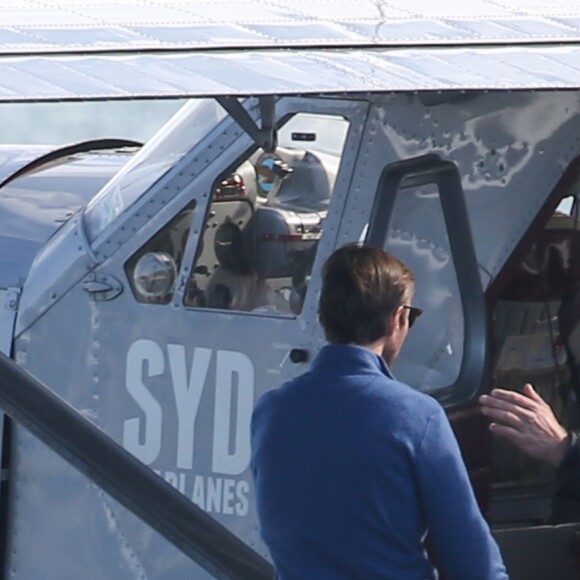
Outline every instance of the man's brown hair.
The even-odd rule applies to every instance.
[[[414,277],[411,271],[399,260],[384,250],[358,244],[349,244],[335,251],[327,260],[323,269],[323,283],[319,303],[319,317],[328,341],[334,343],[368,345],[386,335],[390,317],[394,310],[410,299],[414,290]]]

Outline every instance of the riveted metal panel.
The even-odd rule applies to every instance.
[[[580,98],[577,92],[530,91],[526,92],[501,91],[494,93],[476,93],[430,102],[420,95],[394,95],[376,98],[368,121],[360,157],[357,164],[338,243],[345,243],[363,237],[380,177],[380,169],[393,162],[433,152],[457,164],[461,177],[483,285],[487,287],[498,273],[524,234],[572,160],[580,154]],[[452,290],[449,285],[438,288],[422,282],[421,272],[427,272],[429,263],[433,271],[450,258],[445,231],[434,217],[438,204],[437,198],[425,191],[408,196],[401,195],[387,244],[418,272],[416,303],[427,307],[425,314],[418,323],[424,332],[411,332],[396,367],[397,377],[426,390],[450,384],[455,377],[450,359],[458,354],[451,349],[445,354],[448,345],[452,346],[461,331],[461,318],[445,318],[445,310],[435,305],[434,296]],[[445,339],[442,329],[451,334]]]
[[[315,349],[317,281],[297,318],[248,313],[225,312],[184,308],[181,293],[170,305],[139,304],[130,292],[124,292],[111,301],[92,301],[80,283],[69,288],[20,333],[16,343],[16,360],[121,443],[126,422],[143,416],[128,390],[129,368],[134,372],[135,361],[127,353],[136,342],[145,341],[165,357],[162,391],[155,391],[163,412],[163,443],[159,458],[150,466],[192,500],[202,503],[209,512],[262,554],[267,552],[260,540],[251,492],[251,478],[247,467],[240,473],[212,472],[212,448],[215,435],[215,387],[220,362],[235,352],[255,368],[255,397],[306,368],[291,362],[288,351],[293,348]],[[208,576],[26,432],[17,427],[15,439],[12,516],[9,540],[9,568],[14,578],[71,579],[80,568],[88,580],[106,578],[204,579]],[[219,155],[195,177],[195,188],[188,180],[187,166],[183,168],[182,180],[161,211],[144,221],[133,235],[125,236],[117,251],[103,257],[102,270],[126,282],[124,262],[195,195],[205,200],[199,202],[184,263],[189,265],[202,227],[207,195],[217,177],[254,146],[247,136],[230,137]],[[289,98],[281,101],[276,111],[280,117],[297,112],[341,115],[351,120],[347,142],[315,269],[333,248],[362,134],[368,102]],[[195,420],[195,469],[184,469],[177,458],[178,421],[191,420],[191,409],[176,408],[179,378],[173,357],[183,353],[188,371],[197,349],[211,351],[209,370],[204,380],[200,411]],[[61,250],[76,255],[71,230],[44,258],[43,273],[55,268]],[[206,503],[198,494],[212,491],[213,485],[235,491],[231,505]],[[53,288],[65,287],[56,275],[47,282]],[[164,185],[151,191],[151,196],[165,196]],[[71,271],[64,271],[61,276],[70,282]],[[50,557],[66,549],[66,557]],[[32,302],[42,304],[44,299],[40,296]],[[137,213],[141,209],[133,207],[127,213]],[[126,227],[120,219],[116,227]],[[61,331],[54,335],[56,325]]]
[[[22,427],[15,425],[13,434],[7,569],[13,578],[58,580],[77,577],[80,569],[86,579],[118,578],[141,580],[145,578],[176,580],[190,578],[208,579],[212,576],[190,561],[158,534],[146,526]],[[103,417],[107,414],[105,388],[113,393],[122,386],[123,369],[116,369],[114,381],[104,386],[101,379],[103,351],[116,345],[101,343],[99,303],[91,301],[81,285],[77,285],[44,316],[38,319],[31,332],[25,332],[15,343],[15,359],[22,366],[41,379],[92,422],[103,428]],[[174,575],[176,564],[187,572]],[[148,554],[153,543],[160,552]]]
[[[427,0],[313,0],[281,0],[277,1],[249,0],[180,1],[138,0],[76,0],[35,2],[31,0],[9,0],[0,6],[0,53],[119,51],[174,50],[178,49],[320,46],[392,45],[533,42],[566,42],[580,39],[580,10],[575,0],[561,0],[547,4],[531,0],[522,0],[500,3],[489,0],[465,0],[461,2],[432,3]]]
[[[105,260],[141,228],[166,207],[168,203],[185,190],[189,191],[198,176],[209,168],[222,153],[228,147],[244,133],[238,125],[230,118],[224,125],[223,129],[209,141],[205,139],[202,143],[196,145],[191,152],[186,155],[180,163],[169,171],[151,187],[150,192],[135,204],[136,211],[120,216],[112,231],[106,231],[96,239],[93,245],[94,254],[98,260]],[[202,189],[201,199],[206,199],[208,195],[207,189]],[[200,187],[196,182],[195,187]]]
[[[122,100],[140,98],[174,98],[195,96],[281,94],[346,93],[379,91],[441,91],[445,90],[573,88],[580,85],[580,45],[563,46],[519,46],[500,48],[488,47],[392,49],[300,49],[289,51],[260,50],[166,55],[48,57],[12,57],[0,60],[0,102],[70,101],[89,100]]]
[[[100,154],[79,156],[75,159],[67,158],[55,166],[37,169],[29,174],[21,176],[0,189],[0,286],[18,286],[23,284],[33,260],[50,237],[94,196],[98,190],[129,158],[129,154]],[[0,175],[8,177],[47,151],[46,147],[11,146],[0,148],[0,156],[4,154],[4,163],[0,165]]]

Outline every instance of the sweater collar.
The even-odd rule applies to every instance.
[[[312,370],[326,370],[330,369],[339,371],[350,369],[354,366],[364,372],[379,372],[394,380],[393,375],[385,361],[379,356],[369,349],[363,346],[342,344],[328,344],[322,348],[313,361],[312,366]]]

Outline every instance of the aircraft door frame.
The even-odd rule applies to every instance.
[[[6,549],[8,534],[9,481],[8,480],[9,474],[5,472],[9,467],[8,463],[10,440],[10,420],[2,410],[0,410],[0,575],[5,568],[6,562]],[[9,288],[0,290],[0,351],[8,357],[12,355],[12,349],[15,323],[20,293],[20,288]]]
[[[474,397],[485,383],[487,368],[487,314],[483,288],[458,167],[454,162],[442,159],[438,154],[429,154],[392,163],[386,166],[382,172],[369,223],[366,242],[381,249],[385,247],[396,202],[399,195],[405,195],[405,189],[416,188],[433,184],[438,189],[441,208],[456,276],[463,317],[463,347],[459,369],[453,383],[431,393],[445,407],[457,437],[461,444],[463,455],[477,497],[483,512],[488,512],[490,504],[490,471],[489,467],[490,437],[484,419],[473,404]]]
[[[459,172],[455,163],[442,159],[435,153],[393,163],[384,168],[371,215],[366,241],[370,245],[380,248],[384,248],[397,196],[406,188],[435,184],[438,188],[452,256],[456,271],[464,319],[464,346],[459,372],[453,384],[436,392],[435,396],[447,407],[470,400],[479,390],[486,367],[487,322],[484,295]]]
[[[484,419],[474,403],[476,393],[486,381],[487,321],[481,275],[472,240],[462,185],[457,166],[453,162],[442,160],[438,155],[401,157],[404,153],[383,138],[376,125],[389,127],[388,107],[381,103],[370,114],[357,167],[346,212],[350,219],[343,220],[338,245],[360,240],[382,248],[392,227],[390,223],[398,199],[405,203],[404,214],[399,212],[397,226],[388,247],[396,255],[404,249],[424,271],[411,263],[420,284],[424,276],[439,276],[438,269],[430,270],[437,261],[439,266],[448,264],[445,285],[455,276],[455,286],[449,287],[449,296],[455,296],[448,312],[429,309],[417,324],[394,367],[395,375],[416,388],[429,393],[444,405],[463,451],[463,456],[479,502],[484,512],[488,512],[490,501],[490,478],[489,459],[490,435]],[[457,369],[438,375],[435,388],[420,378],[415,380],[404,375],[426,377],[435,359],[430,353],[435,352],[435,341],[448,340],[440,328],[429,327],[424,334],[419,329],[420,324],[434,324],[440,319],[449,325],[449,331],[458,332],[455,325],[462,324],[470,338],[462,352],[457,350]],[[434,222],[436,226],[456,230],[450,235],[447,230],[448,251],[437,255],[438,245],[445,237],[430,230],[425,221],[436,219],[431,214],[431,206],[443,215]],[[422,299],[438,291],[421,284]],[[414,373],[414,364],[422,365],[428,370]],[[412,188],[407,195],[397,195],[398,189]],[[423,350],[412,349],[413,344],[422,345]],[[428,212],[418,206],[426,201]],[[427,229],[414,230],[414,223]],[[395,134],[386,138],[395,142]],[[417,306],[425,306],[420,297]],[[463,337],[459,337],[459,347],[463,345]],[[433,194],[433,189],[438,189],[438,195]],[[391,248],[392,240],[398,243]],[[468,248],[463,240],[469,240]]]
[[[211,161],[204,165],[203,152],[178,174],[172,172],[119,219],[121,226],[95,249],[102,263],[92,275],[109,275],[121,280],[126,290],[111,299],[92,302],[93,344],[110,346],[100,349],[94,371],[99,383],[100,426],[140,459],[264,556],[265,549],[259,540],[246,451],[241,449],[240,417],[248,415],[248,392],[252,392],[252,406],[259,395],[306,369],[305,364],[315,355],[313,345],[320,335],[316,306],[319,281],[312,276],[301,312],[290,316],[261,311],[219,310],[186,305],[187,286],[192,275],[217,181],[234,170],[256,144],[233,123],[225,128],[228,134],[212,141]],[[278,121],[296,113],[339,115],[350,121],[341,160],[313,267],[316,271],[335,247],[369,105],[364,101],[288,97],[277,102]],[[193,199],[197,200],[190,217],[191,221],[173,292],[168,303],[140,302],[131,290],[126,271],[127,263],[181,212],[189,208]],[[164,562],[173,567],[175,578],[192,577],[190,564],[179,561],[156,540],[155,549],[139,555],[145,570]],[[124,515],[118,515],[119,526],[127,530],[128,541],[139,544],[141,531]],[[292,349],[307,354],[300,360],[292,360]],[[151,215],[149,220],[141,221],[144,207]]]
[[[336,239],[340,226],[353,172],[357,159],[369,104],[362,100],[353,101],[334,99],[289,97],[281,98],[276,104],[276,124],[286,117],[300,113],[318,114],[344,116],[350,123],[344,146],[340,167],[332,195],[332,201],[325,222],[324,233],[319,243],[312,269],[313,272],[321,269],[323,262],[334,249],[336,245]],[[175,308],[183,304],[187,288],[187,280],[191,274],[189,265],[193,263],[199,244],[199,235],[203,230],[204,223],[196,222],[192,226],[184,253],[183,264],[172,302]],[[301,321],[305,329],[316,323],[317,311],[317,294],[319,290],[319,277],[313,277],[307,292],[302,310],[295,318]],[[229,167],[234,167],[243,155],[252,145],[251,139],[245,133],[231,150]],[[315,337],[310,332],[308,336]],[[209,204],[205,211],[209,211]]]

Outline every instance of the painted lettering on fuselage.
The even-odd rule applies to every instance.
[[[122,439],[124,447],[143,462],[155,468],[163,447],[163,438],[169,416],[177,419],[176,430],[175,469],[156,471],[170,483],[207,511],[235,515],[247,515],[249,484],[245,479],[233,479],[246,471],[250,460],[250,422],[254,399],[254,368],[250,359],[242,352],[197,347],[189,354],[182,344],[169,344],[164,347],[149,339],[141,339],[134,342],[128,350],[126,368],[126,389],[136,406],[136,413],[124,421]],[[214,388],[213,433],[203,433],[204,441],[211,446],[211,474],[195,473],[196,437],[200,437],[197,421],[203,392]],[[165,377],[170,384],[174,409],[166,409],[169,398],[159,401],[147,384],[153,377]],[[207,381],[213,364],[215,382]],[[165,455],[163,463],[168,463]]]
[[[248,496],[250,488],[248,481],[244,479],[236,479],[211,476],[193,475],[187,472],[180,472],[155,470],[155,472],[208,513],[215,513],[228,515],[247,516],[249,509],[249,500]]]

